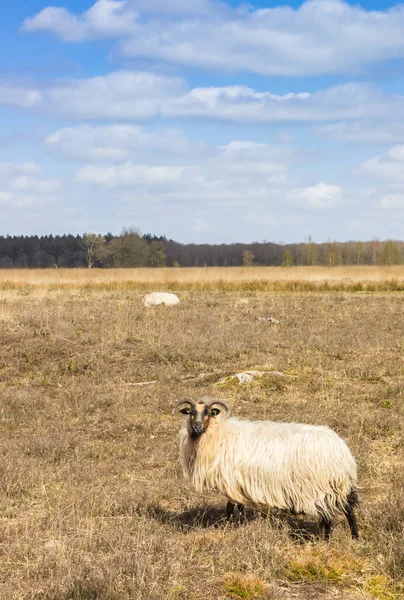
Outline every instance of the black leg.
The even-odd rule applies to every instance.
[[[324,541],[328,542],[329,540],[332,527],[332,522],[329,518],[322,517],[320,523],[320,525]]]
[[[239,504],[237,505],[239,512],[239,518],[240,522],[245,522],[245,515],[244,506],[243,504]]]
[[[229,501],[228,500],[226,507],[227,519],[230,520],[231,516],[232,516],[234,511],[235,505]]]
[[[349,503],[344,512],[345,512],[346,519],[347,518],[351,533],[353,539],[359,539],[359,535],[357,522],[356,517],[354,513],[354,509]]]

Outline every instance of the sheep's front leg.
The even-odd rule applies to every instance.
[[[240,520],[244,522],[245,520],[245,516],[244,505],[242,504],[238,504],[239,516]]]
[[[229,521],[234,512],[235,504],[228,500],[226,508],[227,518]],[[237,504],[238,512],[239,510],[239,515],[240,519],[244,520],[245,518],[244,505],[242,504]]]
[[[233,515],[235,506],[233,502],[228,501],[226,507],[227,520],[230,520],[231,516]]]

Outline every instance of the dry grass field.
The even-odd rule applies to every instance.
[[[12,269],[0,270],[0,289],[17,289],[31,287],[54,289],[66,288],[116,290],[169,290],[202,291],[220,290],[225,291],[282,291],[286,292],[327,291],[404,291],[404,266],[380,266],[300,267],[215,267],[185,268],[90,269],[50,269],[36,270]]]
[[[0,294],[0,600],[292,600],[335,599],[393,600],[404,597],[404,467],[403,444],[404,412],[404,297],[393,293],[265,293],[258,290],[230,291],[182,291],[180,307],[144,308],[141,290],[96,286],[101,276],[129,282],[127,273],[57,272],[1,272]],[[361,541],[351,541],[346,523],[336,523],[329,546],[319,541],[317,525],[309,520],[277,514],[271,519],[249,508],[246,523],[225,523],[225,500],[215,493],[198,494],[183,480],[178,461],[177,433],[181,419],[170,416],[170,408],[179,397],[212,395],[228,400],[234,414],[244,417],[331,425],[348,443],[358,461],[362,500],[358,512]],[[218,386],[217,381],[235,372],[261,367],[285,374],[266,376],[253,383],[237,385],[232,379]],[[257,316],[278,318],[278,325],[256,320]],[[57,277],[73,279],[61,286]],[[404,280],[402,268],[393,278]],[[135,383],[157,381],[140,387]],[[378,280],[387,281],[385,270]],[[149,290],[155,287],[144,277]]]

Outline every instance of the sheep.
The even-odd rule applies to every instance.
[[[214,490],[221,492],[227,499],[227,518],[232,516],[236,502],[242,513],[245,504],[261,505],[319,518],[324,540],[329,540],[333,519],[338,513],[346,516],[353,539],[359,539],[358,528],[354,510],[357,500],[357,469],[355,460],[344,441],[329,427],[304,424],[245,420],[230,416],[230,408],[226,402],[215,399],[203,398],[199,402],[189,399],[183,399],[173,408],[172,415],[178,410],[187,417],[179,433],[181,462],[184,476],[189,479],[197,491]]]

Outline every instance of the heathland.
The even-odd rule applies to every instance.
[[[404,297],[404,268],[393,267],[382,269],[229,269],[1,271],[0,276],[0,598],[6,600],[195,600],[256,599],[277,600],[326,598],[395,600],[404,596],[404,468],[403,445],[404,409]],[[358,511],[361,541],[352,542],[345,522],[337,523],[328,546],[319,540],[316,522],[277,513],[271,518],[252,508],[247,511],[247,523],[225,522],[225,500],[215,493],[197,493],[183,480],[178,461],[177,433],[181,419],[170,416],[170,408],[180,397],[212,395],[226,400],[240,417],[328,424],[346,440],[358,462],[361,502]],[[178,307],[143,307],[144,291],[156,289],[177,291],[182,301]],[[249,384],[238,384],[226,376],[251,368],[276,372]],[[256,319],[273,316],[279,325]]]

